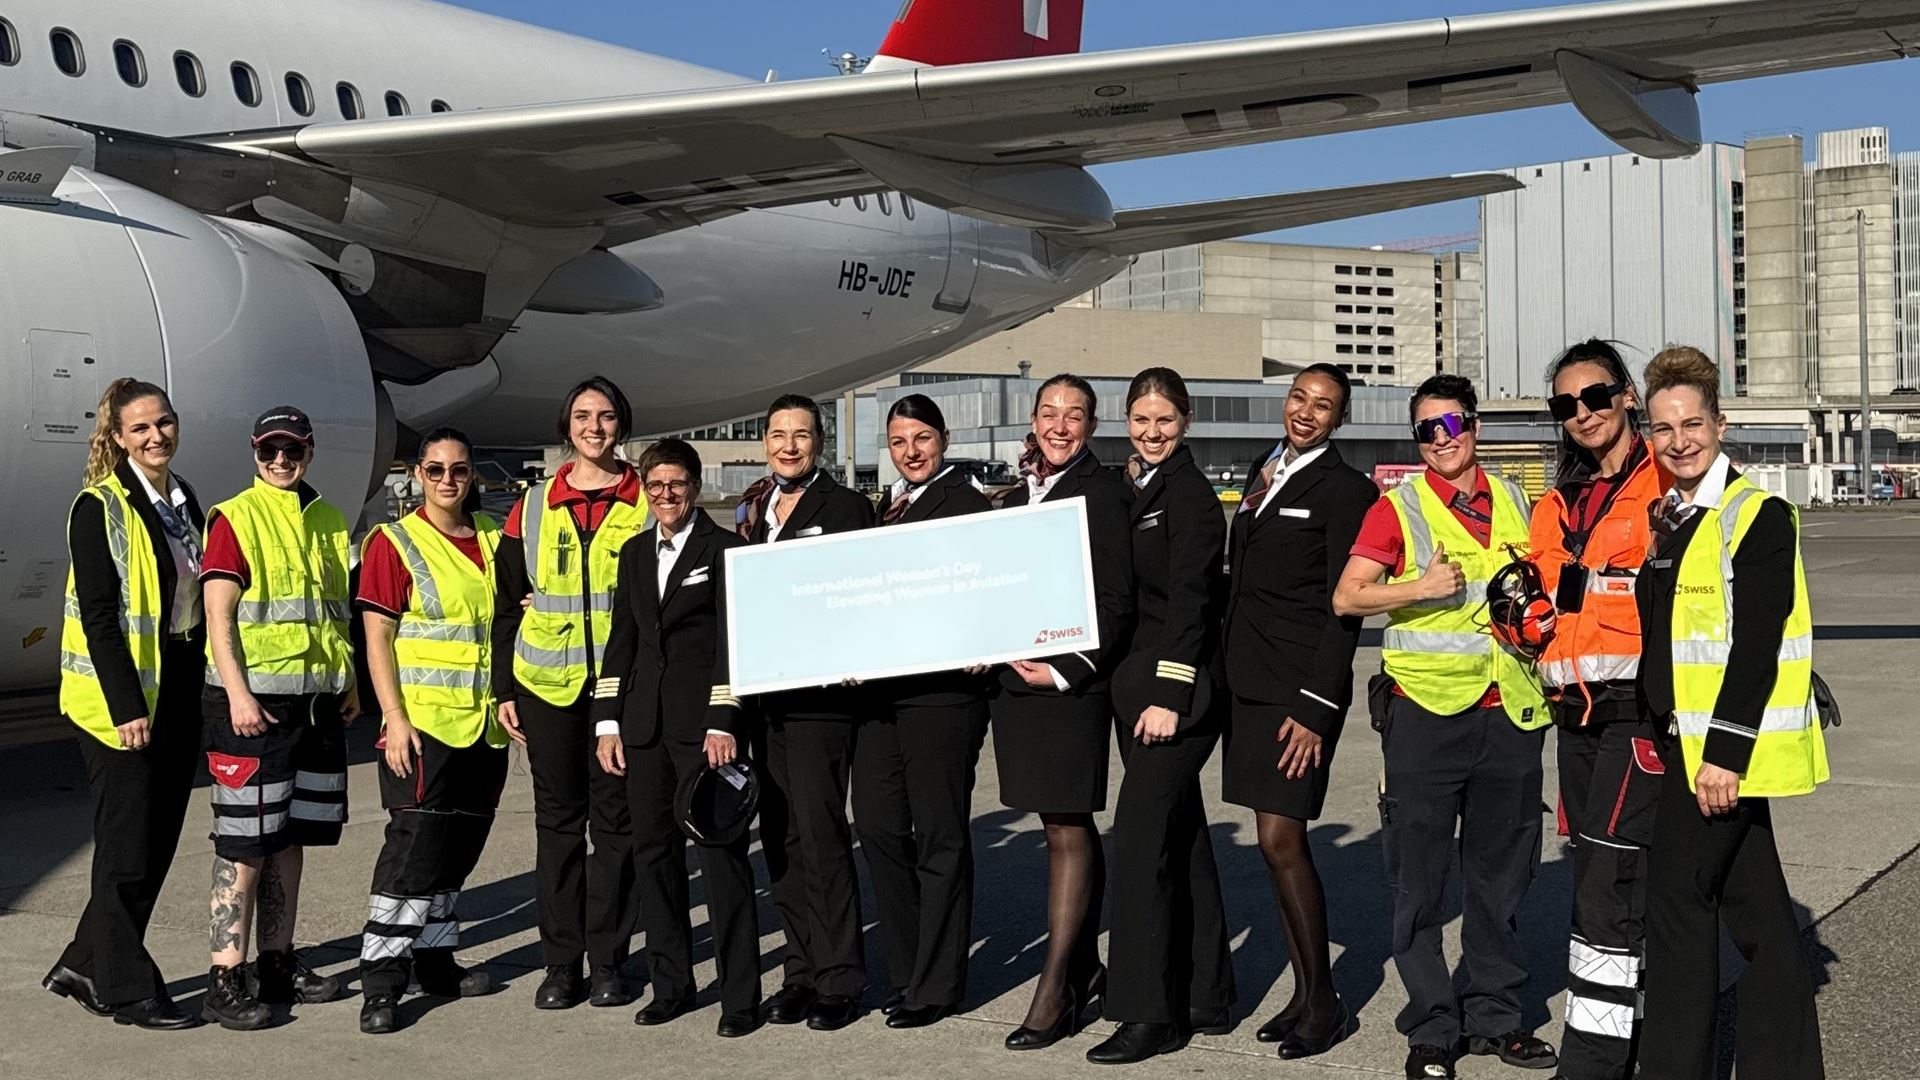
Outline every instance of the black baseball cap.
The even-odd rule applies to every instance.
[[[256,447],[272,436],[288,437],[310,446],[314,444],[313,428],[310,420],[305,412],[293,406],[277,406],[265,412],[257,419],[253,429],[252,444]]]

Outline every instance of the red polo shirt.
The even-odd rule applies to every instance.
[[[1391,500],[1383,495],[1367,513],[1350,554],[1373,560],[1389,567],[1393,577],[1405,573],[1405,554],[1403,536],[1397,512]],[[1484,549],[1490,546],[1491,534],[1492,500],[1490,483],[1484,470],[1476,467],[1473,488],[1467,505],[1489,520],[1481,521],[1463,512],[1451,503],[1458,489],[1431,471],[1405,483],[1425,483]]]
[[[412,576],[402,557],[383,531],[376,531],[368,539],[360,566],[359,590],[356,599],[361,607],[373,609],[396,619],[405,611],[412,591]],[[478,535],[457,537],[438,530],[443,537],[478,567],[485,569],[485,558]],[[427,521],[423,507],[415,511],[413,515]]]
[[[574,488],[569,481],[575,463],[569,462],[558,470],[548,491],[548,508],[553,509],[565,507],[572,513],[576,528],[584,534],[597,532],[611,506],[617,501],[632,506],[638,503],[643,488],[636,470],[624,464],[621,477],[616,483],[597,490],[584,491]],[[522,501],[516,501],[503,527],[504,536],[523,540],[521,516]]]

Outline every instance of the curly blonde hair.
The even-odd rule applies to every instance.
[[[1720,417],[1720,369],[1702,350],[1691,346],[1670,346],[1655,356],[1648,364],[1645,375],[1648,401],[1661,391],[1682,388],[1693,388],[1699,393],[1709,414],[1715,417]]]
[[[170,412],[173,408],[165,390],[156,384],[129,377],[122,377],[113,381],[103,394],[95,413],[95,427],[89,439],[89,453],[82,484],[91,488],[116,470],[126,459],[126,453],[113,438],[120,431],[122,411],[134,402],[149,397],[160,397]]]

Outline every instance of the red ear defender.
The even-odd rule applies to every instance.
[[[1487,588],[1490,629],[1497,640],[1530,659],[1537,661],[1554,636],[1555,608],[1536,566],[1510,547],[1513,560],[1494,575]]]

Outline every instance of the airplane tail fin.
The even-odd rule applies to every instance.
[[[873,71],[925,66],[941,66],[1030,57],[1071,54],[1079,51],[1084,0],[905,0],[902,8],[868,70]]]

